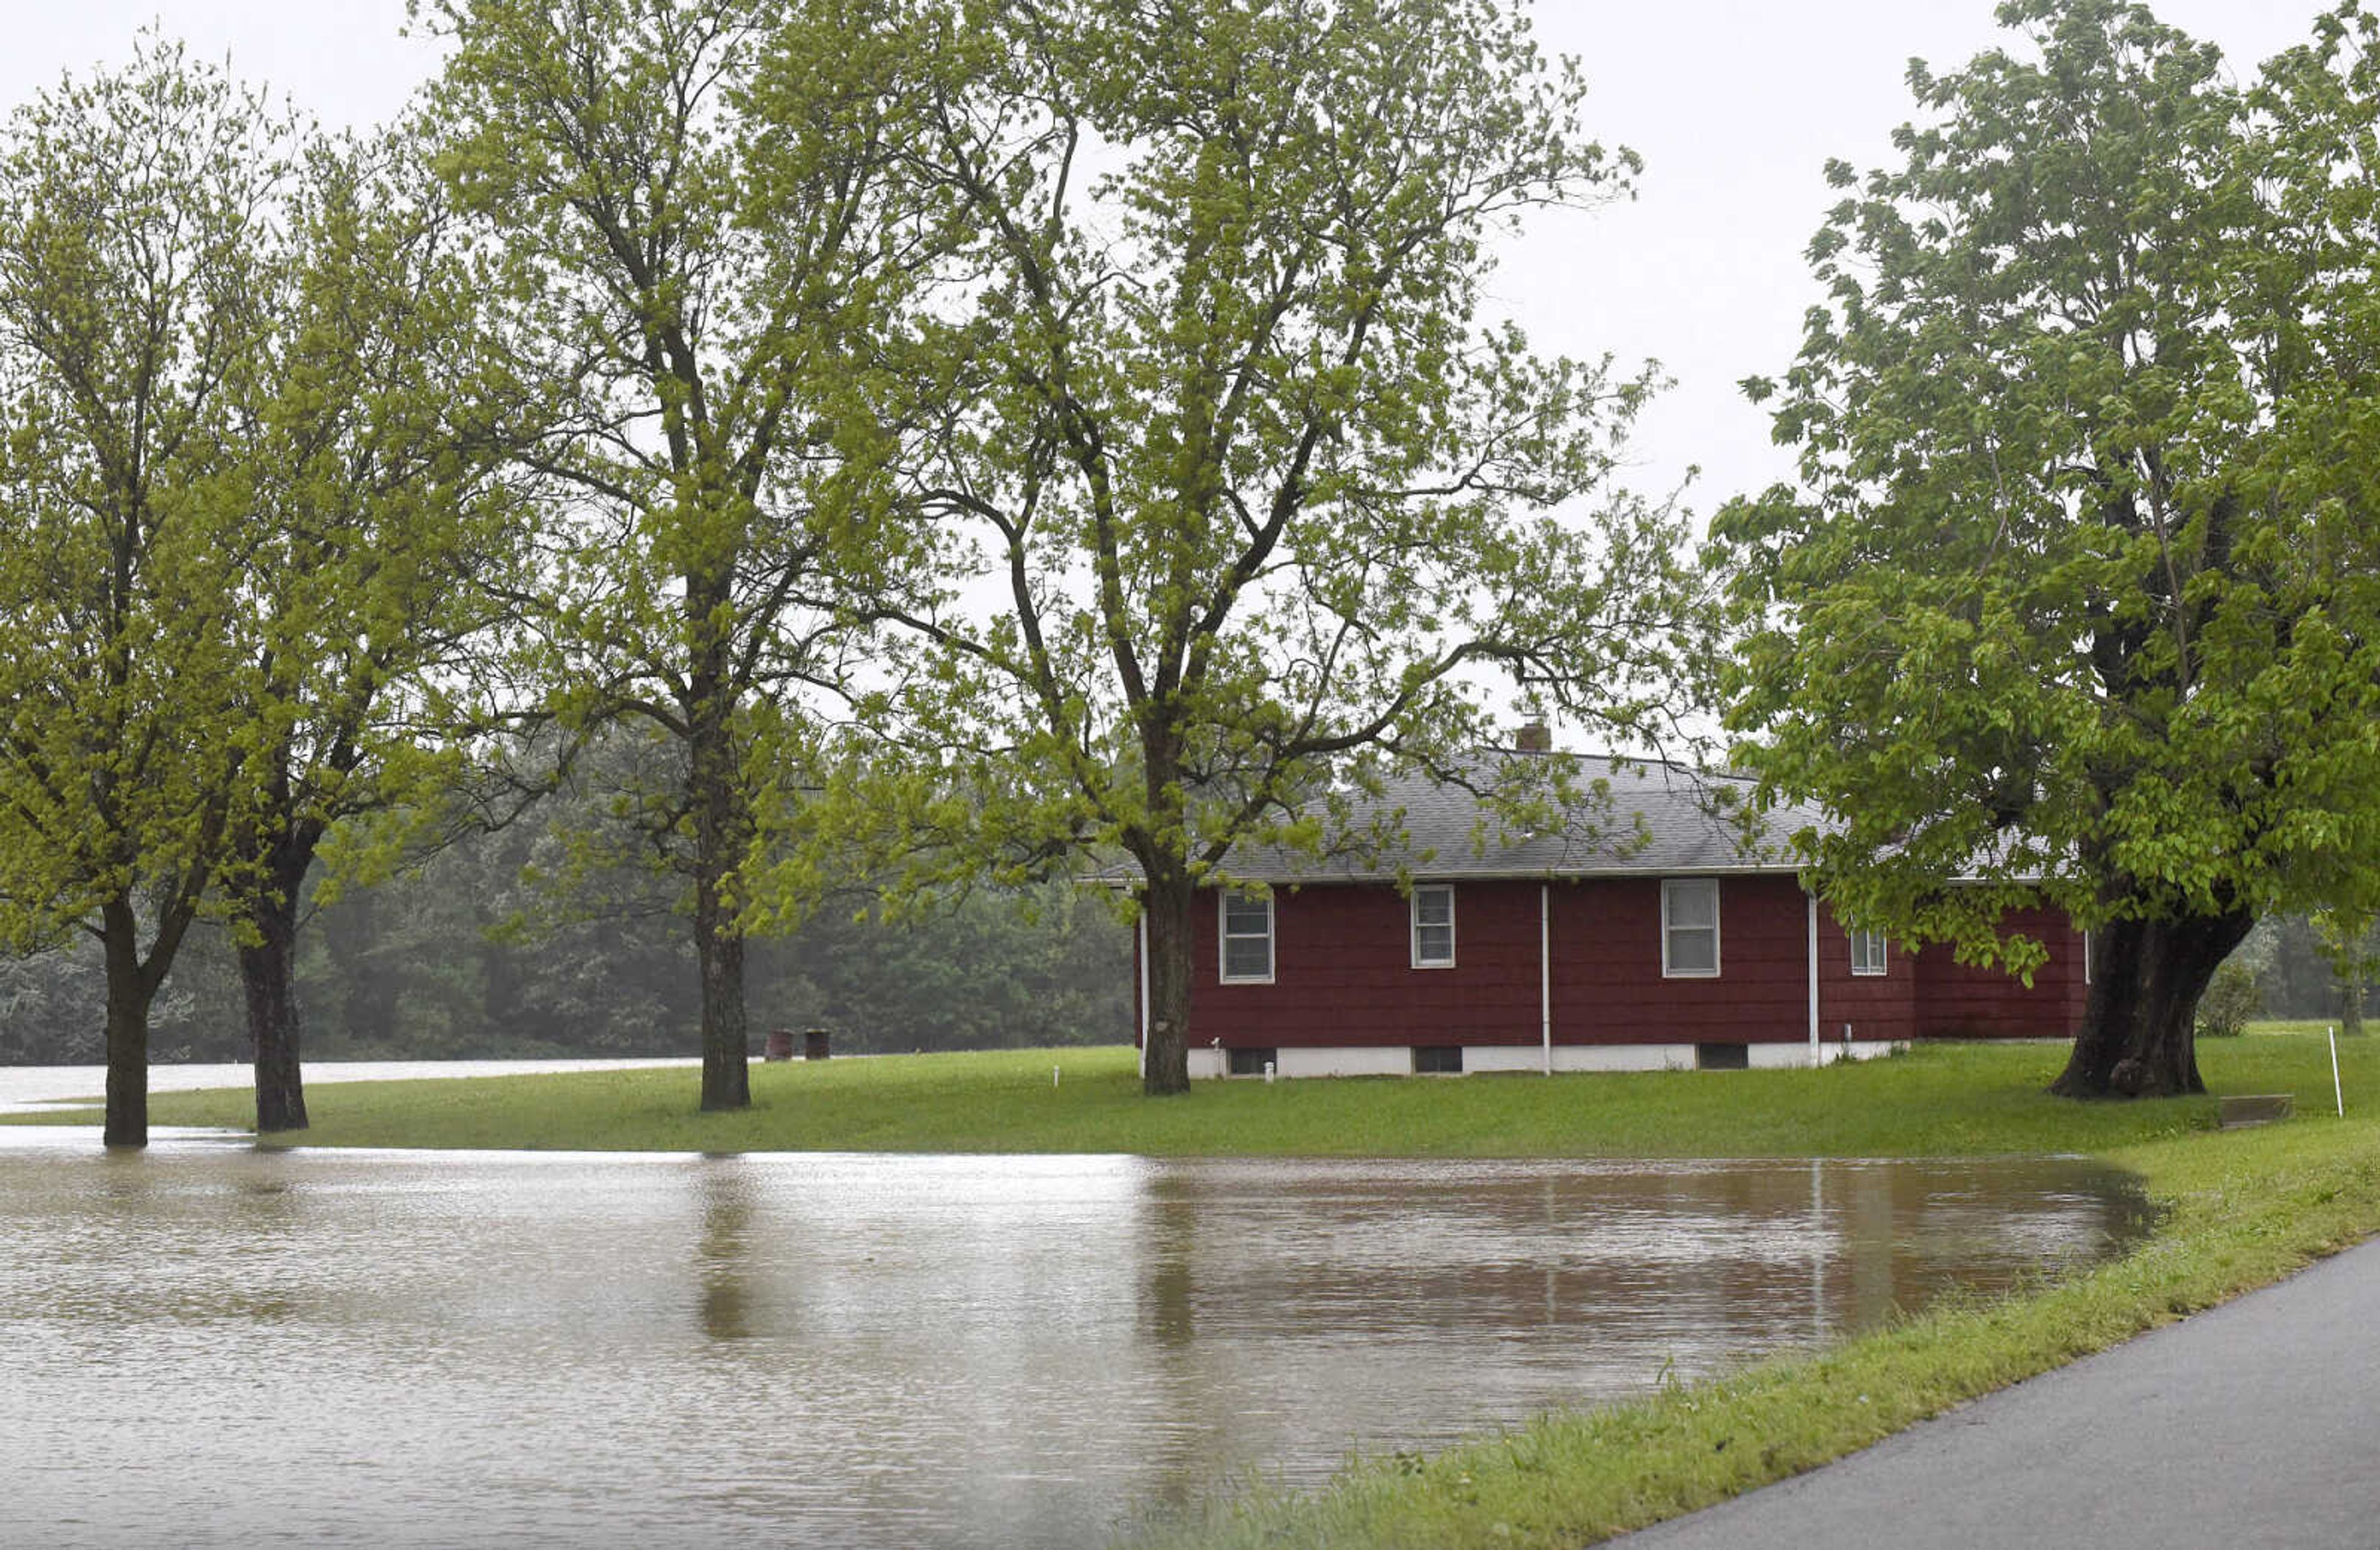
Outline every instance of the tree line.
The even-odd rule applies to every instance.
[[[625,857],[591,865],[570,854],[603,820],[596,792],[583,784],[551,794],[530,820],[496,830],[469,830],[378,883],[339,889],[320,870],[300,889],[293,979],[310,1059],[363,1060],[682,1056],[698,1011],[690,949],[666,878]],[[758,1029],[824,1029],[840,1054],[1112,1043],[1130,1035],[1135,983],[1131,933],[1110,900],[1054,879],[1014,889],[984,889],[890,919],[864,882],[842,889],[795,929],[754,942],[747,991]],[[0,1063],[93,1064],[103,1056],[103,964],[91,945],[72,942],[41,954],[0,959]],[[195,924],[152,1011],[152,1055],[172,1061],[239,1061],[251,1057],[238,951],[226,921]]]
[[[1146,945],[1148,1092],[1184,1090],[1193,910],[1237,846],[1380,843],[1359,799],[1399,770],[1467,782],[1521,821],[1555,801],[1594,823],[1598,794],[1477,772],[1496,692],[1596,745],[1694,751],[1716,713],[1767,800],[1823,802],[1840,827],[1797,837],[1812,882],[1848,918],[2025,973],[2043,950],[1998,927],[2010,906],[2048,901],[2093,929],[2099,975],[2062,1092],[2141,1095],[2196,1089],[2192,1014],[2211,974],[2260,917],[2293,909],[2365,924],[2380,905],[2380,587],[2372,520],[2374,22],[2350,2],[2242,87],[2213,51],[2118,0],[2011,0],[2013,44],[1944,76],[1916,66],[1899,169],[1828,171],[1842,197],[1809,251],[1826,295],[1787,373],[1745,383],[1801,454],[1798,482],[1728,503],[1697,553],[1688,514],[1618,478],[1655,367],[1543,357],[1490,307],[1494,238],[1535,210],[1628,198],[1640,161],[1587,135],[1580,63],[1545,57],[1504,0],[421,0],[446,61],[402,121],[369,137],[327,136],[163,39],[17,109],[0,158],[0,945],[26,954],[78,940],[104,987],[109,1143],[143,1138],[152,1018],[185,945],[219,930],[237,962],[263,1130],[304,1125],[298,983],[342,926],[524,823],[559,848],[534,874],[567,913],[633,874],[676,918],[684,996],[653,1008],[698,1025],[704,1108],[747,1104],[751,986],[855,891],[891,914],[1100,873],[1128,878]]]

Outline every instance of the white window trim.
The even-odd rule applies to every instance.
[[[1660,911],[1662,974],[1664,978],[1720,978],[1721,953],[1719,879],[1713,878],[1664,878],[1661,884]],[[1673,969],[1670,963],[1671,926],[1671,900],[1676,890],[1685,888],[1708,888],[1711,903],[1712,966],[1708,969]],[[1703,927],[1686,927],[1699,931]]]
[[[1241,898],[1260,901],[1265,908],[1266,972],[1260,975],[1234,975],[1230,972],[1229,944],[1233,939],[1247,940],[1256,939],[1255,933],[1244,933],[1235,938],[1230,932],[1229,906],[1234,890],[1218,890],[1218,979],[1220,984],[1255,985],[1274,983],[1277,953],[1275,901],[1269,893],[1242,893]]]
[[[1881,977],[1888,975],[1888,942],[1883,931],[1859,927],[1847,927],[1851,948],[1851,975],[1861,977]],[[1874,961],[1870,965],[1863,967],[1860,950],[1863,937],[1874,938],[1875,951]]]
[[[1415,970],[1449,969],[1456,966],[1456,926],[1454,889],[1451,884],[1417,885],[1412,889],[1409,908],[1410,963]],[[1442,892],[1446,898],[1447,956],[1441,960],[1424,960],[1421,948],[1421,897],[1426,892]]]

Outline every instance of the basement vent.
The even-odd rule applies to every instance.
[[[1742,1043],[1703,1043],[1696,1046],[1697,1069],[1707,1071],[1748,1069],[1748,1046]]]
[[[1263,1076],[1268,1066],[1277,1064],[1278,1051],[1272,1047],[1233,1047],[1227,1051],[1229,1074],[1235,1076]]]
[[[1463,1050],[1459,1046],[1413,1047],[1413,1071],[1418,1074],[1460,1074],[1463,1072]]]

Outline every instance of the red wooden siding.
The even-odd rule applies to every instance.
[[[1318,1047],[1536,1043],[1539,1036],[1537,890],[1534,883],[1482,883],[1455,885],[1455,965],[1418,970],[1411,966],[1409,901],[1389,886],[1338,886],[1274,890],[1274,979],[1272,984],[1221,984],[1218,956],[1218,911],[1204,898],[1195,916],[1191,1045],[1196,1048],[1220,1036],[1227,1047]]]
[[[1455,883],[1456,965],[1449,969],[1412,967],[1409,901],[1388,885],[1331,885],[1274,890],[1274,980],[1269,985],[1220,982],[1217,910],[1209,894],[1196,912],[1190,1045],[1249,1047],[1535,1045],[1540,1041],[1539,887],[1534,880]],[[1806,1041],[1809,1030],[1807,901],[1792,876],[1720,878],[1720,975],[1715,978],[1662,977],[1659,877],[1554,882],[1549,892],[1553,1038],[1564,1046]],[[1892,941],[1883,976],[1852,976],[1847,931],[1822,905],[1818,926],[1821,1036],[1840,1041],[1846,1022],[1859,1042],[1928,1036],[2070,1036],[2083,1011],[2081,938],[2052,912],[2026,912],[2011,925],[2047,942],[2052,956],[2029,990],[2005,974],[1955,964],[1946,948],[1913,952]]]
[[[1914,1035],[1920,970],[1918,959],[1899,941],[1888,941],[1884,975],[1853,975],[1851,971],[1851,941],[1847,929],[1823,903],[1817,912],[1820,977],[1819,1025],[1822,1038],[1831,1043],[1842,1039],[1844,1023],[1850,1023],[1854,1041],[1904,1040]]]
[[[1720,975],[1714,977],[1662,977],[1660,878],[1649,877],[1554,884],[1552,894],[1554,1036],[1560,1044],[1730,1043],[1803,1039],[1807,1035],[1806,925],[1803,894],[1792,877],[1729,877],[1718,879]]]
[[[2081,1027],[2087,1001],[2082,938],[2058,911],[2035,909],[2011,913],[2005,928],[2040,939],[2049,949],[2049,962],[2034,971],[2031,987],[2000,969],[1959,963],[1947,945],[1930,945],[1918,955],[1918,1016],[1915,1034],[1923,1037],[2071,1037]]]
[[[1527,881],[1455,883],[1456,965],[1438,970],[1411,967],[1409,902],[1386,885],[1325,886],[1275,890],[1275,974],[1270,985],[1220,982],[1216,909],[1206,901],[1195,915],[1191,1044],[1245,1047],[1536,1044],[1541,1039],[1538,883]],[[1662,977],[1659,878],[1555,882],[1551,895],[1553,1037],[1565,1045],[1803,1040],[1807,1035],[1806,923],[1803,893],[1790,876],[1720,878],[1720,975],[1716,978]],[[1862,1027],[1861,1038],[1896,1036]],[[1839,973],[1849,977],[1846,947]]]

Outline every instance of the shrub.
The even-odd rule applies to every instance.
[[[2261,994],[2255,972],[2244,964],[2228,961],[2216,969],[2198,1004],[2195,1027],[2199,1036],[2236,1036],[2242,1033],[2247,1023],[2260,1009]]]

